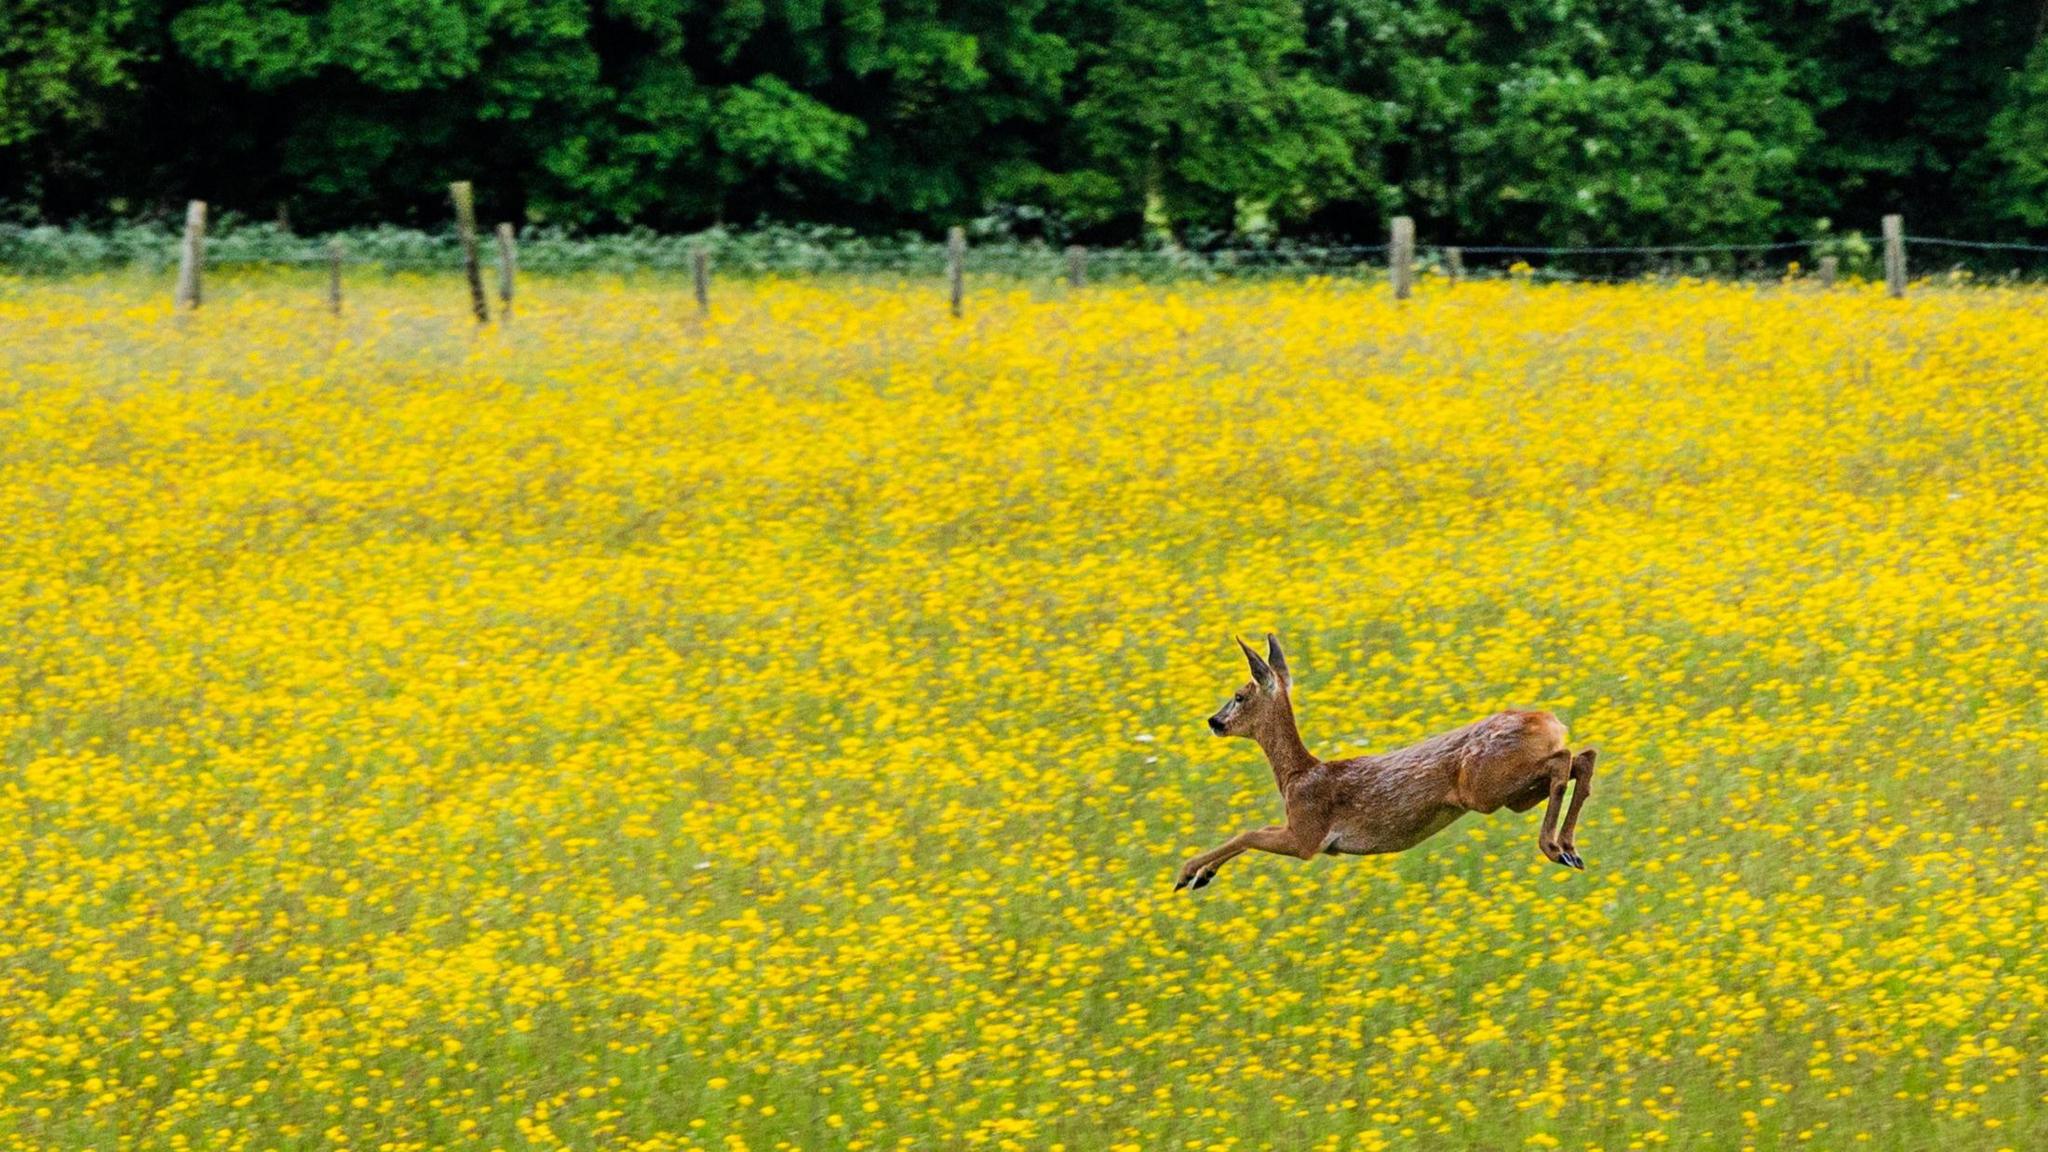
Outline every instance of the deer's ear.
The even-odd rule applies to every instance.
[[[1276,636],[1272,633],[1267,633],[1268,648],[1267,661],[1277,676],[1283,688],[1291,689],[1292,679],[1284,653]]]
[[[1255,682],[1262,691],[1269,695],[1275,694],[1279,689],[1279,679],[1271,666],[1238,637],[1237,642],[1247,659]]]

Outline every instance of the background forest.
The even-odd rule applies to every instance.
[[[1806,237],[1827,225],[1868,228],[1887,210],[1949,235],[2048,236],[2048,1],[2022,0],[736,0],[0,0],[0,204],[14,222],[93,223],[168,216],[190,195],[235,213],[312,229],[446,220],[445,181],[475,179],[488,217],[596,231],[798,220],[890,233],[995,217],[1023,233],[1099,242],[1221,234],[1380,238],[1387,215],[1413,214],[1423,234],[1496,242],[1637,243]]]

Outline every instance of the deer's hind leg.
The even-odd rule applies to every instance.
[[[1540,773],[1531,780],[1530,788],[1540,785],[1546,789],[1548,801],[1539,834],[1539,849],[1546,858],[1569,867],[1579,867],[1568,860],[1557,833],[1558,820],[1566,788],[1571,778],[1572,757],[1569,751],[1561,749],[1540,762]]]
[[[1574,760],[1569,750],[1559,744],[1539,759],[1496,758],[1462,766],[1454,782],[1449,799],[1451,805],[1484,814],[1506,807],[1515,812],[1526,811],[1547,799],[1548,804],[1539,835],[1539,848],[1547,859],[1568,867],[1582,867],[1569,858],[1557,828],[1566,790],[1572,779]]]
[[[1561,748],[1540,760],[1496,759],[1461,768],[1454,783],[1449,803],[1479,814],[1489,814],[1504,807],[1515,812],[1526,811],[1550,796],[1554,786],[1569,780],[1570,754]]]
[[[1574,833],[1581,809],[1591,791],[1590,784],[1598,751],[1590,748],[1581,751],[1571,760],[1570,775],[1573,782],[1573,795],[1557,838],[1562,854],[1561,861],[1572,867],[1583,870],[1585,864],[1575,851]]]

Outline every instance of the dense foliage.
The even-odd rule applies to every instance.
[[[585,229],[687,229],[766,217],[926,231],[975,217],[1108,241],[1164,232],[1373,236],[1395,211],[1418,216],[1426,236],[1588,243],[1810,235],[1823,219],[1865,228],[1884,210],[1978,234],[2048,229],[2048,5],[2038,0],[1653,0],[954,0],[738,0],[0,0],[0,197],[17,216],[69,223],[159,214],[188,196],[314,228],[441,219],[447,179],[477,180],[490,216]]]

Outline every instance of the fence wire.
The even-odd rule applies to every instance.
[[[1752,244],[1709,244],[1630,246],[1532,246],[1486,245],[1461,247],[1460,252],[1470,255],[1534,255],[1557,256],[1590,255],[1633,255],[1644,256],[1719,253],[1767,253],[1781,251],[1805,251],[1814,248],[1814,242],[1790,241],[1774,243]],[[1443,246],[1440,251],[1452,246]]]
[[[873,239],[825,230],[775,229],[753,231],[579,237],[533,228],[517,238],[520,272],[543,275],[589,272],[688,275],[697,253],[703,251],[718,275],[833,275],[909,278],[946,275],[946,244],[921,238]],[[1843,277],[1881,276],[1879,242],[1852,235],[1801,241],[1640,245],[1427,245],[1416,249],[1419,274],[1479,278],[1510,276],[1543,282],[1616,282],[1650,278],[1690,278],[1764,282],[1814,270],[1822,257],[1835,257]],[[965,274],[1049,281],[1080,275],[1089,280],[1249,279],[1298,277],[1369,278],[1386,275],[1389,251],[1385,244],[1315,244],[1289,241],[1260,246],[1092,248],[1077,258],[1063,245],[1003,240],[969,245],[965,257]],[[273,225],[240,225],[207,237],[205,263],[209,269],[326,269],[337,259],[329,240],[338,239],[344,269],[395,274],[457,272],[463,264],[458,236],[385,227],[331,238],[298,237]],[[129,268],[164,274],[177,267],[179,238],[157,229],[135,227],[100,233],[42,227],[0,226],[0,270],[32,275]],[[1907,236],[1907,255],[1917,275],[1960,270],[1974,275],[2048,280],[2048,243]],[[489,271],[497,261],[494,237],[479,236],[479,261]]]
[[[1957,248],[1967,250],[2012,251],[2048,255],[2048,245],[2009,242],[1979,241],[1929,237],[1907,236],[1904,240],[1908,246],[1916,245]]]

